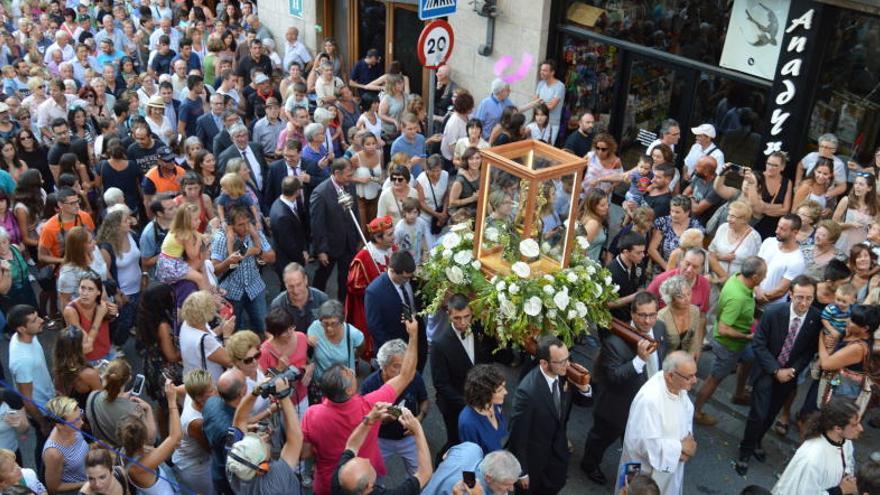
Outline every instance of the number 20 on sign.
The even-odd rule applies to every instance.
[[[451,55],[454,43],[454,36],[452,28],[449,23],[443,20],[434,20],[425,26],[418,40],[418,48],[417,53],[420,61],[424,68],[429,69],[436,69],[447,61]]]

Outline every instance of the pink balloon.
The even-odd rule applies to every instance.
[[[504,74],[513,62],[513,57],[509,55],[502,56],[494,65],[494,74],[508,84],[512,84],[525,78],[535,59],[531,54],[524,52],[521,57],[521,61],[519,66],[512,74]]]

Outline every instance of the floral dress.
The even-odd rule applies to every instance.
[[[664,260],[668,260],[671,254],[679,245],[680,240],[679,236],[673,229],[671,217],[669,215],[659,218],[654,221],[654,229],[660,231],[662,238],[660,245],[660,254]],[[691,218],[687,228],[696,228],[705,232],[703,225],[696,218]]]

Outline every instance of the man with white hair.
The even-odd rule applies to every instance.
[[[683,478],[685,465],[696,453],[697,445],[693,436],[693,406],[687,394],[697,380],[697,365],[693,358],[684,351],[676,351],[667,355],[663,362],[662,369],[653,375],[640,389],[632,403],[626,429],[618,472],[628,463],[640,463],[642,473],[650,475],[658,484],[663,494],[672,495],[683,493]],[[619,493],[622,487],[619,482],[614,492]]]
[[[218,165],[218,176],[222,177],[225,172],[226,165],[230,159],[241,158],[245,160],[245,164],[250,168],[252,184],[251,185],[258,194],[263,190],[263,179],[266,175],[268,166],[267,168],[260,146],[256,143],[249,141],[249,133],[247,128],[243,124],[239,123],[234,125],[229,129],[229,133],[234,143],[221,153],[217,159]]]
[[[396,422],[384,422],[379,429],[379,445],[382,456],[387,464],[392,456],[396,454],[403,458],[408,473],[415,474],[418,469],[418,450],[415,439],[412,435],[408,435],[401,424]],[[360,390],[362,395],[366,395],[378,389],[389,380],[399,375],[407,345],[402,339],[394,339],[385,343],[378,349],[377,358],[379,369],[370,374],[363,382]],[[427,414],[429,404],[427,391],[423,378],[417,370],[414,377],[397,399],[396,405],[406,407],[421,422]]]
[[[467,471],[474,472],[477,483],[485,495],[506,495],[514,490],[522,470],[520,463],[514,455],[505,450],[494,451],[484,456],[481,448],[473,442],[465,442],[451,448],[447,453],[444,459],[438,466],[431,480],[421,493],[425,495],[440,495],[452,493],[472,493],[463,489],[462,472]]]
[[[299,31],[296,27],[290,26],[285,33],[285,40],[284,55],[282,65],[286,73],[292,63],[297,63],[304,68],[312,61],[312,57],[308,49],[299,39]]]
[[[75,51],[73,47],[70,43],[70,37],[66,31],[58,30],[55,34],[55,43],[46,48],[44,58],[44,63],[48,63],[51,59],[51,54],[55,49],[59,49],[62,52],[62,61],[69,61],[75,57]]]
[[[125,36],[121,29],[115,27],[113,21],[113,15],[107,14],[102,17],[102,29],[97,32],[94,37],[97,44],[100,47],[102,41],[106,39],[110,40],[112,44],[112,52],[117,52],[124,53],[125,47]]]
[[[158,49],[159,40],[162,35],[165,35],[169,37],[169,47],[176,53],[179,49],[180,43],[182,36],[180,32],[172,26],[172,22],[170,18],[162,17],[159,22],[159,27],[155,29],[149,38],[149,47],[150,51]]]
[[[104,192],[103,197],[104,202],[108,210],[112,206],[119,204],[123,204],[125,200],[125,196],[121,189],[114,187],[110,187]]]
[[[483,124],[483,138],[488,140],[492,130],[499,121],[503,111],[506,107],[515,106],[509,98],[511,90],[508,83],[500,79],[494,79],[491,85],[491,94],[483,99],[480,103],[473,117],[481,120]]]

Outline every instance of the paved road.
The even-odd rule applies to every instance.
[[[764,440],[769,460],[764,464],[753,461],[747,478],[739,477],[732,468],[748,407],[733,405],[729,402],[736,377],[731,376],[717,391],[714,398],[706,407],[706,411],[719,418],[719,424],[711,428],[696,426],[695,433],[699,452],[686,468],[684,494],[714,494],[725,495],[736,494],[745,487],[753,483],[770,489],[799,442],[793,430],[786,439],[771,433]],[[611,493],[611,488],[598,486],[589,481],[578,467],[587,433],[592,425],[592,409],[575,407],[569,425],[569,438],[574,450],[570,467],[568,483],[562,493],[566,495],[599,494]],[[434,451],[445,443],[445,434],[442,419],[434,407],[425,420],[425,427],[430,445]],[[866,459],[880,444],[880,431],[866,426],[862,437],[856,444],[856,459]],[[602,468],[609,480],[613,477],[619,458],[619,442],[607,451]],[[579,344],[573,350],[574,359],[591,369],[595,351]],[[520,368],[505,368],[508,378],[509,399],[504,408],[509,414]],[[398,458],[390,463],[387,484],[391,486],[403,477],[404,468]],[[701,378],[709,371],[713,357],[709,351],[702,355],[699,368]],[[0,338],[0,359],[8,376],[8,341]],[[278,280],[270,270],[265,272],[270,294],[275,294],[279,289]],[[141,366],[140,359],[130,341],[126,350],[138,371]],[[39,338],[50,355],[54,335],[47,334]],[[32,465],[32,448],[24,447],[25,465]],[[802,386],[795,404],[795,410],[800,407],[805,390]],[[429,371],[426,380],[432,398],[435,393]],[[337,292],[332,285],[327,289],[331,296]],[[336,277],[331,277],[331,285]]]

